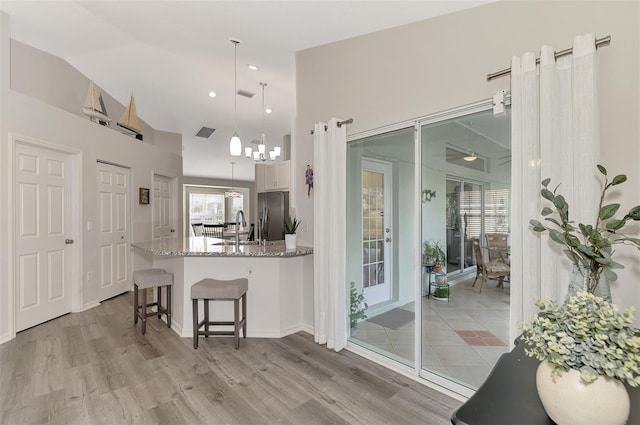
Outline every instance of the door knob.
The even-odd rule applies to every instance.
[[[172,233],[175,232],[175,229],[170,229],[171,234]]]
[[[73,244],[74,242],[74,240],[72,239],[65,239],[65,244]]]

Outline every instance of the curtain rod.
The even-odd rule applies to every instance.
[[[487,82],[511,73],[511,69],[510,67],[490,74],[488,74],[486,78]],[[611,41],[611,36],[607,36],[595,40],[595,44],[596,48],[597,48],[609,45]],[[567,49],[555,52],[555,59],[572,53],[573,49],[568,47]],[[540,59],[539,56],[536,60],[536,64],[540,64]]]
[[[352,124],[353,122],[353,118],[350,118],[342,121],[338,121],[336,125],[340,128],[342,125],[347,124]],[[314,130],[310,130],[310,134],[312,135],[314,134]],[[325,124],[325,132],[328,128]]]

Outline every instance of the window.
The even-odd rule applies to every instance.
[[[224,221],[224,193],[203,193],[191,192],[189,195],[189,220],[191,224],[197,223],[216,224],[222,224]]]
[[[248,188],[234,188],[234,192],[240,193],[238,197],[225,197],[225,193],[229,192],[229,187],[190,185],[185,185],[185,205],[184,222],[186,235],[193,235],[191,225],[196,223],[211,224],[222,224],[235,221],[236,214],[239,210],[243,210],[245,214],[245,220],[250,223],[250,203],[249,205],[250,193]]]

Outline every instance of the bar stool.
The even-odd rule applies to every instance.
[[[169,273],[162,269],[144,269],[133,272],[134,294],[134,324],[137,324],[139,317],[142,321],[141,330],[144,335],[146,332],[146,318],[152,316],[157,315],[160,319],[162,314],[166,314],[167,320],[167,327],[171,329],[171,290],[173,283],[173,274]],[[146,288],[157,287],[157,302],[147,304],[147,293]],[[163,308],[161,305],[161,292],[162,287],[166,287],[166,293],[167,305]],[[138,289],[142,290],[142,304],[138,305]],[[152,307],[157,305],[157,311],[148,311],[148,307]]]
[[[246,309],[246,293],[248,289],[248,279],[244,278],[232,280],[220,280],[205,278],[192,285],[191,290],[191,296],[193,307],[193,343],[194,349],[198,349],[198,337],[203,334],[206,338],[210,335],[234,335],[235,349],[239,349],[239,330],[242,325],[243,337],[246,338],[247,334]],[[212,300],[234,300],[234,321],[209,321],[209,302]],[[204,299],[204,320],[199,323],[198,312],[198,299]],[[229,326],[234,325],[234,331],[210,331],[208,326]],[[242,320],[239,319],[239,304],[240,298],[242,301]],[[204,326],[204,331],[200,329]]]

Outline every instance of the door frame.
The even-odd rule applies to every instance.
[[[133,214],[134,202],[139,198],[136,192],[133,188],[133,168],[122,164],[97,158],[95,161],[97,171],[98,164],[104,164],[128,170],[128,181],[127,181],[129,192],[129,196],[127,200],[129,204],[128,212],[127,216],[128,236],[126,243],[130,247],[133,236]],[[128,268],[127,273],[127,279],[130,284],[130,291],[133,291],[133,250],[129,249],[127,253]],[[100,300],[100,284],[98,281],[97,285],[98,297],[96,302],[96,306],[105,300]],[[99,184],[96,177],[96,189]],[[96,275],[96,280],[100,277]],[[97,210],[95,215],[98,215]]]
[[[464,185],[467,183],[480,186],[481,198],[481,207],[480,212],[481,216],[480,231],[479,237],[481,244],[484,239],[485,227],[485,187],[488,182],[458,176],[454,174],[446,174],[446,180],[456,181],[460,183],[463,193],[465,192]],[[464,274],[472,271],[476,265],[474,264],[464,267],[465,261],[464,255],[465,253],[466,247],[464,243],[464,238],[461,237],[459,249],[461,249],[461,265],[460,269],[452,272],[447,271],[447,276],[453,279]]]
[[[41,149],[45,149],[68,155],[72,166],[70,171],[71,223],[71,237],[76,242],[71,246],[72,258],[72,267],[70,275],[71,281],[71,312],[79,312],[84,310],[82,288],[83,236],[82,229],[82,166],[83,162],[82,151],[78,149],[15,133],[9,133],[8,160],[8,172],[10,176],[10,182],[7,195],[9,201],[6,205],[12,205],[15,199],[17,179],[14,165],[15,161],[16,144],[22,144],[32,146]],[[9,233],[7,240],[8,248],[7,252],[10,259],[8,263],[8,303],[9,335],[1,340],[0,343],[15,338],[16,334],[16,298],[17,291],[15,277],[15,242],[16,234],[15,225],[17,221],[15,208],[11,207],[11,211],[7,214]]]
[[[360,160],[360,173],[366,170],[370,171],[381,172],[384,176],[384,218],[383,223],[388,224],[384,227],[391,229],[390,233],[392,238],[391,242],[383,244],[384,256],[384,276],[385,280],[388,285],[388,299],[378,302],[368,302],[372,306],[387,303],[394,301],[394,295],[395,283],[393,271],[394,257],[394,245],[395,239],[393,221],[393,178],[394,168],[392,162],[364,156]],[[361,210],[360,219],[360,225],[362,225],[364,218]],[[383,242],[387,235],[384,233],[382,238]],[[362,197],[362,189],[359,195]],[[377,165],[381,169],[376,169]],[[362,180],[360,187],[362,188]],[[365,164],[369,165],[368,168]]]
[[[179,185],[178,176],[173,173],[171,173],[155,169],[151,169],[150,197],[152,197],[153,189],[153,184],[156,175],[171,179],[171,185],[173,197],[171,208],[173,216],[172,225],[175,230],[175,235],[180,238],[184,237],[184,230],[181,224],[183,221],[183,215],[179,215],[180,209],[177,204],[183,209],[185,204],[183,186]],[[151,239],[153,239],[153,211],[151,211],[151,218],[149,226]],[[179,203],[179,199],[181,199],[183,203]],[[152,204],[150,208],[154,208]]]

